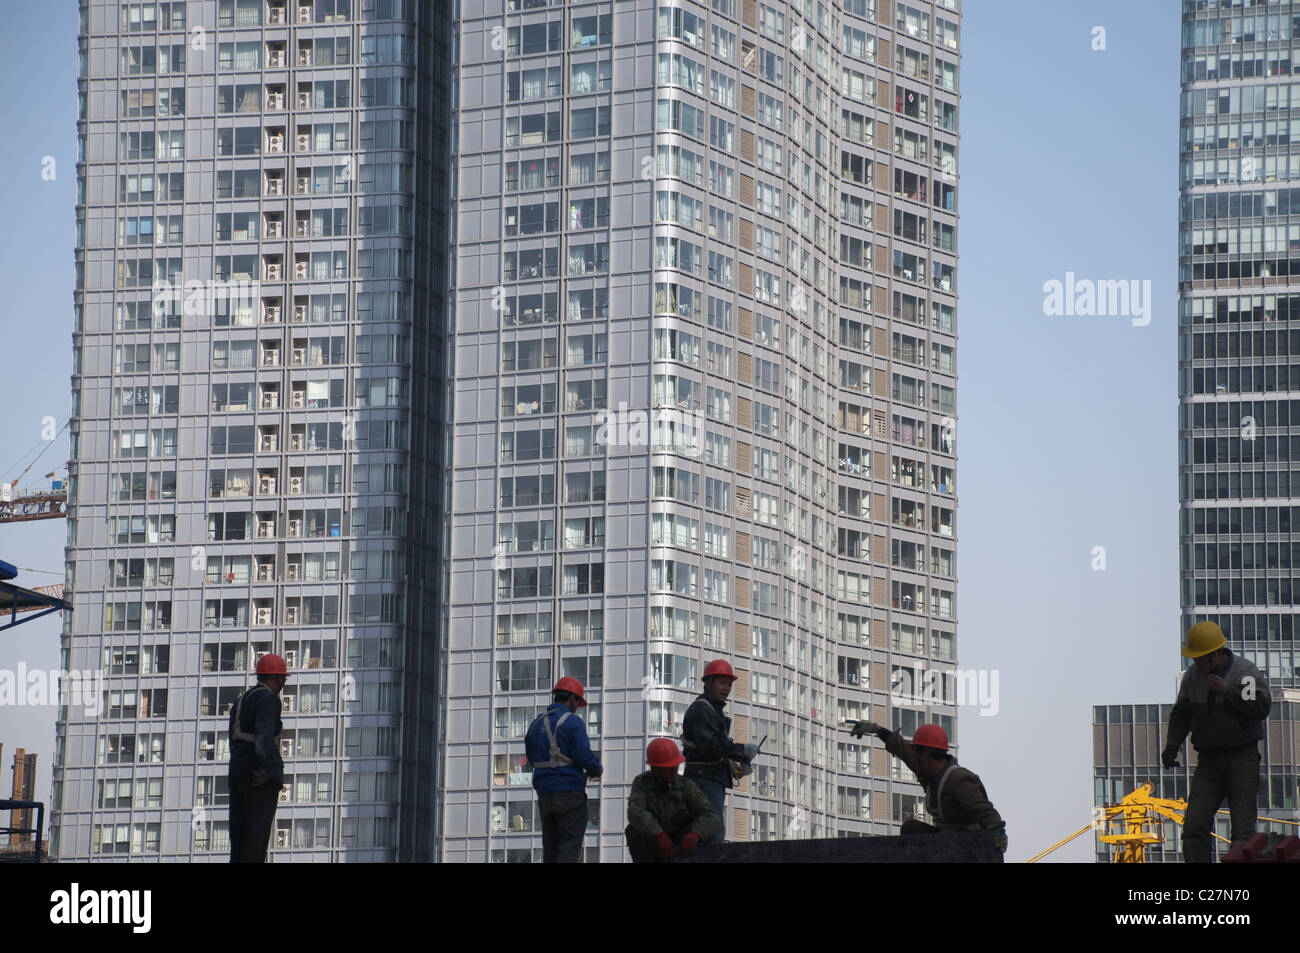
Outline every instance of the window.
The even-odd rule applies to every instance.
[[[710,28],[710,52],[719,59],[731,62],[735,62],[735,35],[714,23]]]
[[[661,85],[674,85],[701,96],[704,94],[704,70],[701,64],[689,57],[674,53],[660,53],[657,62],[657,82]],[[715,85],[719,75],[714,71],[713,78]],[[734,99],[734,80],[731,86]]]
[[[900,3],[896,7],[895,29],[904,32],[909,36],[922,40],[929,40],[930,18],[929,14]]]
[[[658,24],[657,35],[661,38],[675,38],[693,47],[704,48],[704,19],[686,11],[669,7],[659,7],[657,23]]]
[[[729,154],[734,153],[734,143],[735,125],[717,116],[710,116],[709,123],[709,141],[712,146]],[[702,129],[698,135],[702,138]]]
[[[575,139],[608,136],[610,132],[610,106],[599,106],[598,107],[572,108],[570,114],[570,137]],[[702,134],[702,119],[693,107],[671,101],[683,110],[680,122],[684,124],[693,122],[699,127],[699,131],[694,132],[680,125],[665,126],[661,124],[657,128],[672,128],[681,130],[698,137]],[[660,101],[660,115],[663,116],[663,106],[666,101]]]
[[[720,73],[715,70],[710,70],[710,97],[713,102],[728,109],[735,109],[735,93],[736,87],[735,80],[730,77]]]

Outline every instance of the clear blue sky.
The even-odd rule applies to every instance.
[[[960,169],[958,411],[959,648],[961,667],[998,669],[1001,711],[992,718],[961,711],[962,761],[979,773],[1010,828],[1009,860],[1022,860],[1090,821],[1092,704],[1172,701],[1177,671],[1176,294],[1179,5],[1176,0],[1070,3],[1035,0],[968,0],[964,14]],[[0,374],[0,479],[40,437],[41,417],[68,415],[75,185],[76,3],[0,0],[0,85],[12,93],[0,98],[0,279],[4,292],[0,315],[8,371]],[[1070,272],[1081,278],[1151,280],[1154,296],[1151,325],[1136,328],[1124,317],[1044,317],[1042,284]],[[0,710],[0,791],[8,792],[12,749],[23,746],[40,753],[39,797],[48,798],[54,710]],[[57,573],[62,569],[63,521],[0,527],[0,559]],[[48,618],[0,634],[0,668],[58,666],[58,623]],[[67,459],[65,438],[32,471],[37,477]],[[1090,861],[1090,837],[1056,856]],[[1091,50],[1093,27],[1105,27],[1107,50]],[[56,180],[41,180],[45,155],[57,158]],[[1105,546],[1106,570],[1091,569],[1095,546]],[[38,586],[56,577],[24,572],[19,581]]]

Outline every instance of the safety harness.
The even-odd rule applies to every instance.
[[[571,758],[563,753],[557,741],[557,734],[559,727],[574,713],[566,712],[558,718],[553,728],[548,717],[549,711],[542,713],[530,728],[528,733],[531,734],[538,721],[542,723],[548,739],[548,760],[544,762],[533,762],[533,768],[555,768],[571,766],[574,762]]]
[[[943,823],[942,798],[942,794],[944,786],[949,775],[958,765],[956,759],[951,759],[949,764],[944,770],[939,778],[934,797],[934,804],[930,807],[935,818],[939,823]]]

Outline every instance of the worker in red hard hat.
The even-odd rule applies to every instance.
[[[732,741],[730,735],[731,719],[722,713],[737,675],[726,660],[714,660],[706,666],[703,676],[704,690],[688,709],[683,719],[683,747],[686,760],[685,774],[703,791],[719,818],[719,827],[712,840],[720,843],[725,837],[725,794],[735,780],[746,773],[759,748],[751,743],[740,744]]]
[[[697,785],[679,774],[679,767],[685,760],[672,739],[656,738],[647,746],[646,759],[649,769],[634,779],[628,802],[628,823],[625,832],[629,852],[634,863],[670,862],[678,851],[683,856],[691,856],[700,842],[709,840],[722,821]]]
[[[232,862],[263,863],[268,846],[281,788],[284,782],[284,766],[281,758],[280,739],[282,728],[280,695],[288,676],[285,660],[277,654],[269,653],[259,657],[256,666],[257,684],[242,694],[232,709],[229,722],[230,752],[229,773],[229,832]]]
[[[581,681],[567,675],[556,682],[552,691],[553,703],[529,726],[525,738],[527,761],[533,772],[533,786],[537,793],[542,825],[543,863],[582,863],[582,843],[588,820],[587,796],[585,790],[588,779],[596,779],[604,772],[599,760],[591,750],[584,722],[575,714],[577,709],[588,705]]]
[[[906,819],[900,830],[901,834],[988,830],[995,832],[995,845],[1005,853],[1007,842],[1005,823],[989,800],[979,777],[959,764],[949,751],[948,735],[940,725],[928,724],[918,727],[910,743],[901,735],[870,721],[857,721],[850,731],[855,738],[874,733],[884,742],[887,751],[904,762],[915,774],[926,791],[926,810],[936,823],[932,825],[914,818]]]

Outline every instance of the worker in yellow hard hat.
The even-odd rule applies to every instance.
[[[1242,843],[1255,833],[1260,757],[1259,745],[1272,701],[1265,674],[1245,658],[1232,654],[1220,626],[1211,621],[1201,621],[1188,628],[1181,654],[1194,662],[1185,672],[1169,721],[1167,740],[1161,756],[1164,768],[1178,767],[1177,757],[1189,730],[1199,758],[1191,784],[1183,826],[1183,848],[1185,862],[1211,862],[1211,829],[1215,815],[1226,796],[1231,813],[1231,843]]]

